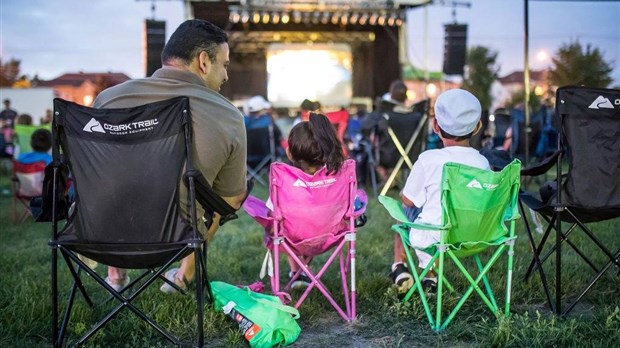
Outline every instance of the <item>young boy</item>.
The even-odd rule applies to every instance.
[[[443,93],[437,98],[434,108],[435,116],[431,121],[432,129],[440,138],[444,147],[440,149],[434,149],[423,152],[415,163],[401,193],[401,198],[408,216],[413,222],[435,225],[441,225],[441,182],[443,166],[448,162],[453,162],[490,170],[489,161],[476,150],[470,146],[470,138],[480,129],[481,105],[477,98],[469,92],[459,89],[452,89]],[[418,248],[425,248],[440,240],[440,231],[433,231],[411,229],[410,234],[411,245]],[[423,287],[427,293],[433,294],[436,290],[436,276],[432,269],[423,280]],[[433,256],[420,250],[415,249],[419,267],[424,269],[428,264]]]
[[[46,129],[38,129],[32,133],[30,141],[31,146],[33,151],[31,152],[23,153],[18,156],[17,161],[18,162],[26,164],[29,164],[41,161],[46,163],[46,165],[52,162],[52,157],[49,153],[52,145],[52,136],[50,131]]]

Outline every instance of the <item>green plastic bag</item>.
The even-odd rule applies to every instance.
[[[242,288],[219,281],[212,281],[211,285],[216,311],[223,311],[239,324],[239,328],[251,347],[268,347],[292,344],[298,337],[301,330],[295,319],[299,318],[299,313],[296,308],[282,304],[278,297],[254,292],[247,288]]]

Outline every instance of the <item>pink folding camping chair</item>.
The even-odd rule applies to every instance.
[[[272,292],[284,302],[290,298],[289,291],[293,283],[303,271],[312,281],[293,306],[298,309],[314,287],[320,291],[343,319],[350,322],[356,318],[356,290],[355,257],[356,223],[362,217],[366,207],[367,198],[363,190],[357,190],[355,162],[347,159],[338,173],[327,175],[325,167],[313,175],[307,174],[295,167],[279,162],[273,163],[270,168],[270,198],[274,207],[271,212],[264,202],[250,195],[244,204],[244,210],[266,229],[266,243],[268,250],[264,265],[269,264]],[[341,281],[345,304],[343,309],[335,300],[321,279],[336,257],[339,256]],[[291,277],[284,289],[280,290],[279,257],[282,252],[289,255],[301,269]],[[324,265],[310,265],[312,257],[332,251]],[[343,247],[348,243],[348,251]]]

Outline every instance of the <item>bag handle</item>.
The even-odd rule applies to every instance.
[[[273,301],[269,301],[263,298],[259,297],[255,297],[254,293],[250,290],[251,289],[246,288],[249,296],[254,300],[258,302],[276,309],[283,311],[292,315],[293,315],[293,319],[298,319],[300,316],[299,311],[295,308],[291,306],[288,306],[281,304],[279,300],[277,302]]]

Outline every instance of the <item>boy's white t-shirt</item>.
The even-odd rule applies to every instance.
[[[451,162],[468,165],[474,167],[490,170],[490,166],[488,160],[475,149],[470,147],[454,146],[444,148],[428,150],[422,153],[414,164],[405,184],[402,194],[407,198],[413,202],[415,206],[423,209],[414,222],[435,225],[440,225],[442,213],[441,206],[441,186],[442,172],[444,164]],[[435,242],[439,241],[439,232],[434,231],[437,233],[432,233],[418,243],[412,240],[412,245],[419,247],[426,247]],[[411,233],[411,237],[414,237],[414,233]],[[428,234],[429,230],[424,233]]]

